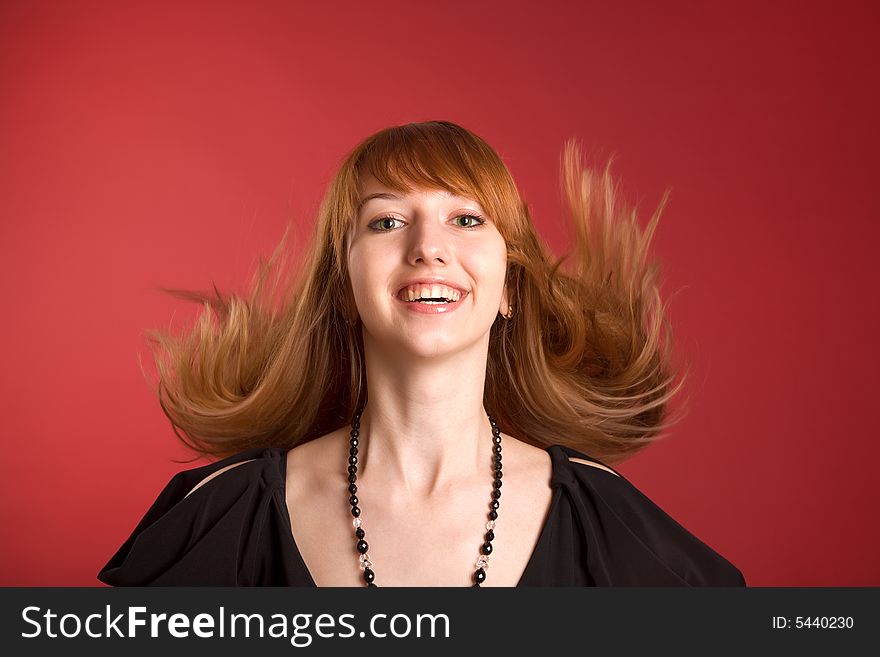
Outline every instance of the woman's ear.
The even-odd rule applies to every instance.
[[[359,315],[350,282],[345,287],[344,291],[341,295],[343,301],[338,302],[338,311],[343,317],[347,324],[352,325],[356,324],[359,317]]]
[[[502,298],[500,304],[499,313],[501,316],[509,319],[512,314],[512,310],[507,285],[505,285],[502,294]]]
[[[346,321],[351,325],[355,325],[358,321],[359,315],[356,304],[352,295],[346,295],[345,310]]]

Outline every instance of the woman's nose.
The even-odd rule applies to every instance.
[[[443,226],[431,221],[419,221],[414,224],[409,234],[409,257],[411,261],[421,259],[430,263],[438,258],[444,261],[448,259],[449,246],[447,237],[443,232]]]

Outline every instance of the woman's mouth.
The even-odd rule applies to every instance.
[[[395,298],[405,309],[419,314],[434,315],[443,315],[448,314],[458,308],[466,297],[468,293],[450,293],[449,297],[443,296],[417,296],[404,290]]]

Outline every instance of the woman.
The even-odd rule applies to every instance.
[[[249,300],[175,292],[209,304],[196,330],[179,339],[157,333],[160,402],[182,440],[200,454],[224,457],[213,464],[177,473],[98,577],[115,585],[484,586],[746,585],[741,572],[646,498],[611,466],[658,438],[669,400],[681,387],[670,373],[669,342],[659,338],[664,315],[647,249],[661,209],[642,233],[634,218],[616,211],[608,168],[597,185],[571,142],[564,153],[563,180],[576,237],[571,268],[550,260],[502,159],[483,139],[451,122],[435,121],[393,127],[372,135],[348,154],[322,203],[306,268],[283,286],[281,300],[263,296],[268,267],[261,268]]]

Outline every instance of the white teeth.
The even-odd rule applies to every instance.
[[[434,298],[444,298],[454,302],[460,301],[461,293],[451,288],[441,285],[435,285],[431,286],[417,285],[405,288],[401,293],[401,299],[408,301],[413,301],[417,299]]]

